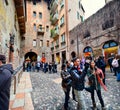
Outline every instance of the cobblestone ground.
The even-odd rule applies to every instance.
[[[62,89],[60,84],[61,82],[60,74],[59,73],[51,74],[46,73],[46,74],[42,72],[36,73],[31,72],[30,74],[32,83],[33,90],[32,93],[31,92],[34,108],[36,110],[63,110],[64,97],[64,93]],[[108,88],[108,90],[107,92],[102,89],[102,94],[107,110],[120,110],[120,82],[117,82],[115,76],[113,76],[113,73],[107,73],[106,84]],[[88,92],[84,91],[86,105],[88,110],[92,110],[91,108],[92,104],[91,106],[90,94]],[[69,110],[76,110],[77,103],[71,99],[70,98],[69,105]],[[97,97],[95,93],[96,99],[98,110],[101,108]]]

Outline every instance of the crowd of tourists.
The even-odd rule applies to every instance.
[[[106,83],[105,78],[106,80],[106,65],[107,67],[109,63],[110,69],[110,70],[112,73],[113,71],[115,76],[119,74],[120,76],[120,59],[119,55],[112,55],[111,53],[111,57],[108,60],[108,64],[106,61],[104,57],[102,56],[97,57],[93,59],[92,57],[87,57],[84,59],[80,59],[77,57],[73,58],[71,61],[67,61],[64,65],[63,63],[61,69],[61,74],[62,82],[61,84],[64,92],[65,94],[64,110],[68,110],[68,104],[70,97],[70,90],[72,90],[72,99],[76,101],[77,103],[77,109],[80,110],[87,110],[86,107],[84,98],[85,99],[84,95],[83,90],[85,90],[90,93],[92,104],[93,106],[91,107],[95,110],[97,109],[95,98],[95,90],[96,92],[101,105],[101,109],[103,110],[107,110],[106,109],[102,95],[101,90],[102,87],[106,92],[107,90]],[[86,85],[87,83],[87,87]]]
[[[23,71],[32,72],[36,72],[43,71],[44,73],[48,72],[49,73],[57,73],[57,64],[54,62],[50,63],[52,62],[47,63],[49,62],[44,62],[46,63],[39,61],[31,61],[33,62],[29,61],[24,61],[23,66]]]
[[[64,110],[68,110],[68,102],[70,98],[70,92],[72,89],[72,98],[78,103],[77,105],[77,109],[80,110],[86,110],[85,100],[84,99],[83,90],[85,90],[90,93],[93,109],[96,110],[97,106],[96,107],[95,95],[94,95],[96,90],[97,95],[101,105],[102,110],[104,110],[106,109],[102,95],[101,90],[102,87],[105,91],[107,91],[106,82],[106,70],[105,72],[106,68],[108,62],[110,69],[111,72],[114,72],[114,76],[118,77],[117,78],[117,81],[120,81],[120,57],[119,55],[115,55],[111,53],[111,55],[107,60],[107,64],[105,58],[102,56],[97,57],[93,59],[92,57],[87,57],[84,59],[80,59],[77,57],[73,58],[72,61],[66,61],[66,63],[61,65],[61,74],[62,82],[61,84],[65,94]],[[0,110],[8,110],[9,106],[10,90],[11,80],[13,72],[13,69],[11,64],[6,64],[6,59],[5,55],[0,54],[0,96],[0,101],[1,107],[0,105]],[[23,63],[23,71],[29,71],[27,72],[33,71],[33,72],[37,71],[38,72],[41,70],[46,73],[46,72],[53,73],[57,72],[57,65],[55,62],[51,63],[33,62],[28,61]],[[84,86],[87,82],[88,86]],[[88,80],[85,79],[87,78]]]

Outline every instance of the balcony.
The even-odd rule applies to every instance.
[[[56,13],[53,17],[51,14],[50,18],[51,24],[54,25],[58,22],[59,18],[58,20],[58,13]]]
[[[59,30],[57,29],[52,29],[51,32],[51,38],[56,39],[59,35]]]
[[[66,41],[62,41],[61,44],[61,46],[64,46],[66,43]]]
[[[21,35],[25,34],[26,30],[25,26],[26,18],[26,12],[25,14],[26,10],[25,12],[26,8],[25,5],[25,1],[21,0],[14,0],[16,11],[15,19],[18,19],[19,29],[20,27],[20,33]]]
[[[45,28],[42,28],[37,30],[37,35],[44,35],[45,30],[43,29]]]
[[[58,0],[52,0],[51,4],[50,8],[51,6],[51,13],[55,13],[56,9],[58,6]]]
[[[58,49],[59,48],[59,44],[56,44],[55,48]]]

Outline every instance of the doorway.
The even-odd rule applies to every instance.
[[[66,63],[66,51],[62,51],[62,64],[65,63]]]
[[[34,52],[29,52],[27,53],[26,53],[24,58],[26,59],[24,60],[30,60],[32,62],[33,61],[37,61],[37,54]]]

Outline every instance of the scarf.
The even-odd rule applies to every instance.
[[[102,80],[103,79],[104,79],[104,75],[102,71],[102,70],[97,68],[96,72],[95,73],[96,76],[100,85],[102,86],[105,91],[107,91],[108,90],[106,86],[106,84],[105,86]],[[100,77],[101,74],[102,79]]]

